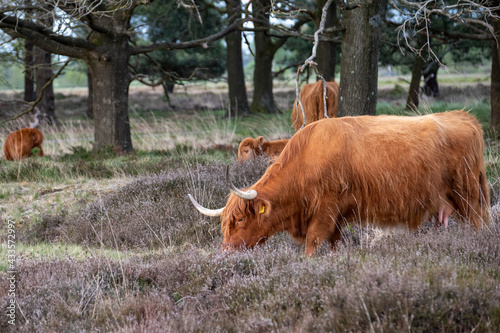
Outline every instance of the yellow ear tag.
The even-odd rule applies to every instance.
[[[261,214],[265,212],[265,206],[262,206],[259,212]]]

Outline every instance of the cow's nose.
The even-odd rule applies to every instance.
[[[229,253],[234,251],[235,249],[234,244],[228,243],[223,243],[221,247],[222,247],[222,252],[225,253]]]

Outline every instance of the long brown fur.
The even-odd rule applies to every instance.
[[[16,160],[20,160],[21,158],[28,157],[32,155],[32,149],[36,147],[40,149],[39,156],[45,156],[42,148],[43,136],[42,132],[36,128],[22,128],[22,129],[12,132],[8,135],[5,141],[4,146],[4,154],[6,159],[11,161]]]
[[[278,156],[283,150],[289,140],[287,139],[271,141],[265,141],[262,135],[256,138],[248,137],[241,141],[238,150],[238,159],[240,162],[248,159],[254,156],[264,155],[273,156]]]
[[[305,126],[313,122],[324,118],[323,80],[320,80],[315,83],[304,85],[299,93],[299,97],[303,107],[306,119]],[[327,85],[326,95],[327,99],[327,113],[330,118],[336,117],[337,116],[339,84],[334,81],[329,81]],[[303,117],[301,108],[296,99],[293,106],[291,118],[292,125],[297,132],[303,124]]]
[[[463,110],[414,117],[394,116],[365,116],[324,119],[307,126],[292,137],[282,153],[266,171],[262,178],[249,188],[257,191],[257,197],[252,200],[244,200],[231,194],[221,216],[224,246],[251,247],[261,243],[276,232],[287,231],[299,241],[306,240],[306,254],[313,254],[324,239],[330,242],[332,249],[341,236],[341,230],[347,223],[372,224],[382,226],[406,225],[409,229],[416,229],[422,221],[443,211],[447,214],[454,213],[459,220],[468,221],[476,227],[489,223],[489,195],[483,157],[484,146],[482,129],[476,118]]]

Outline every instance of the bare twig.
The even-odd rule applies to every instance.
[[[333,0],[328,0],[323,7],[322,10],[321,20],[319,26],[314,35],[314,42],[311,56],[305,60],[304,64],[298,67],[296,79],[296,99],[299,106],[300,106],[303,117],[303,123],[299,130],[303,128],[306,124],[305,111],[299,95],[299,76],[301,72],[303,72],[307,65],[308,66],[314,69],[317,76],[321,78],[323,82],[323,90],[324,112],[325,118],[328,118],[327,112],[326,93],[327,86],[324,78],[319,72],[317,68],[317,64],[313,60],[316,56],[317,52],[317,48],[319,43],[319,35],[323,33],[325,29],[325,27],[328,9],[331,4]],[[298,118],[298,112],[297,115]]]
[[[415,30],[414,35],[421,33],[425,33],[427,37],[427,42],[424,46],[428,51],[429,57],[434,59],[441,66],[438,56],[433,51],[430,43],[431,33],[431,17],[434,15],[445,17],[467,27],[483,37],[481,39],[486,39],[484,34],[488,34],[495,39],[494,28],[487,20],[500,20],[499,14],[500,6],[490,6],[488,1],[476,1],[464,0],[458,1],[454,4],[447,5],[442,1],[428,0],[424,1],[390,0],[390,2],[397,11],[405,18],[398,28],[398,43],[403,40],[408,48],[413,52],[420,55],[422,50],[416,50],[410,43],[412,34],[408,33],[408,29]],[[469,34],[469,37],[474,35]]]
[[[324,32],[327,14],[328,9],[331,4],[333,0],[328,0],[325,4],[322,9],[321,21],[320,22],[319,29],[315,32],[314,37],[314,43],[311,56],[305,60],[304,64],[298,69],[302,72],[308,64],[311,68],[312,67],[316,65],[312,60],[316,57],[317,49],[319,42],[319,34],[321,34]]]
[[[194,9],[196,12],[200,24],[203,24],[203,21],[199,11],[198,8],[194,2],[194,0],[189,0],[191,3],[191,5],[185,4],[182,0],[178,0],[177,2],[177,6],[180,7],[182,7],[188,9]]]

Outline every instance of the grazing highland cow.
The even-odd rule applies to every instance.
[[[277,156],[280,154],[288,142],[288,139],[272,141],[264,141],[263,135],[255,139],[251,137],[248,137],[241,141],[238,150],[238,159],[240,162],[248,159],[254,156],[260,155]]]
[[[39,155],[44,156],[43,150],[41,145],[43,141],[43,135],[39,129],[35,128],[22,128],[22,129],[12,132],[8,135],[5,141],[4,146],[4,155],[7,160],[19,160],[22,158],[31,156],[33,148],[37,147],[40,150]]]
[[[443,224],[452,213],[459,219],[468,221],[477,228],[484,223],[489,223],[489,196],[483,157],[483,135],[481,127],[475,117],[462,110],[413,117],[395,116],[365,116],[324,119],[307,126],[292,137],[282,153],[268,169],[259,181],[246,190],[239,190],[229,183],[231,194],[224,209],[210,210],[199,205],[189,196],[199,211],[210,216],[221,216],[224,248],[251,248],[264,242],[270,236],[280,231],[288,231],[295,239],[306,242],[305,253],[312,256],[324,240],[329,241],[333,250],[341,235],[341,230],[349,222],[387,226],[404,225],[413,230],[432,216],[437,216]]]
[[[308,84],[303,86],[299,94],[300,100],[304,109],[305,117],[306,118],[305,125],[307,125],[315,121],[325,118],[324,113],[323,85],[323,81],[320,80],[313,84]],[[337,115],[339,86],[337,82],[332,81],[327,83],[326,95],[327,105],[327,114],[331,119]],[[303,117],[301,108],[296,99],[293,106],[291,118],[292,125],[297,132],[303,124]]]

